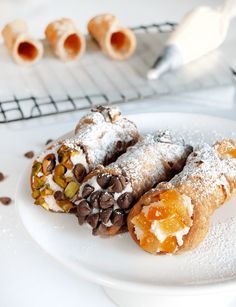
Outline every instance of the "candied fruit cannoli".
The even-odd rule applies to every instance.
[[[38,40],[34,39],[30,34],[26,22],[19,20],[15,20],[7,24],[6,24],[2,31],[2,35],[3,37],[4,43],[12,57],[17,64],[32,64],[36,62],[42,58],[43,52],[43,47],[42,43]]]
[[[224,140],[216,143],[215,146],[203,145],[196,149],[188,158],[185,166],[183,170],[168,182],[158,184],[156,188],[144,194],[130,212],[128,218],[128,228],[131,235],[134,240],[142,249],[153,254],[178,254],[193,249],[198,246],[207,235],[211,216],[215,210],[226,202],[235,193],[236,183],[236,144],[231,140]]]
[[[161,181],[169,179],[175,173],[181,170],[189,153],[191,152],[192,148],[178,141],[174,142],[168,131],[160,131],[153,134],[148,134],[134,146],[129,149],[113,163],[105,167],[98,167],[85,178],[81,186],[76,204],[77,206],[77,215],[80,224],[87,223],[92,227],[92,231],[94,235],[114,235],[122,232],[127,231],[127,215],[135,201],[139,197],[157,183]]]
[[[62,18],[62,19],[54,21],[48,24],[46,28],[45,33],[46,37],[50,43],[55,54],[58,57],[65,62],[77,59],[84,53],[86,46],[86,42],[84,37],[80,31],[76,27],[74,23],[71,19],[66,18]]]
[[[56,212],[70,212],[74,207],[73,202],[76,195],[85,176],[99,164],[107,164],[113,161],[129,147],[138,141],[139,135],[135,124],[122,116],[117,108],[102,107],[98,107],[82,118],[79,122],[75,130],[75,136],[55,143],[50,146],[42,153],[37,158],[34,162],[32,167],[31,178],[32,196],[35,200],[35,204],[40,205],[46,209]]]
[[[110,14],[103,14],[96,16],[89,21],[88,26],[88,30],[91,36],[96,40],[100,47],[103,52],[111,58],[117,60],[124,60],[131,56],[134,52],[136,47],[136,38],[133,32],[129,29],[120,25],[118,21],[117,17]]]

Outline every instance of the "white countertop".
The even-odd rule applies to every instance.
[[[0,306],[8,307],[55,306],[61,307],[68,306],[93,306],[110,307],[115,306],[105,295],[102,289],[98,286],[83,280],[57,263],[36,245],[24,229],[17,215],[15,207],[13,203],[10,207],[0,206],[0,240],[1,244],[0,263]],[[127,1],[117,0],[110,1],[106,0],[101,1],[95,0],[79,1],[73,0],[43,1],[39,6],[36,1],[24,0],[9,0],[5,8],[6,15],[1,10],[4,0],[0,5],[0,25],[11,17],[24,17],[28,19],[37,35],[42,35],[43,26],[50,20],[62,16],[73,16],[84,31],[86,22],[94,14],[107,11],[118,15],[121,21],[129,25],[147,24],[152,22],[171,21],[178,21],[184,12],[199,4],[212,4],[220,2],[211,0],[206,1],[188,0],[190,1],[172,0],[161,1],[157,0],[136,1],[132,0]],[[0,186],[0,194],[10,195],[13,199],[18,179],[24,167],[31,162],[22,156],[28,150],[39,150],[45,141],[50,138],[55,138],[72,129],[82,112],[70,114],[5,125],[0,126],[1,143],[0,170],[10,176]],[[164,97],[155,102],[149,101],[139,102],[138,107],[134,103],[124,104],[120,108],[126,113],[158,111],[198,112],[236,119],[236,108],[228,110],[211,109],[194,105],[179,97]],[[222,48],[230,64],[236,68],[236,61],[234,57],[236,49],[236,34],[232,25],[227,39]],[[18,13],[12,10],[12,3],[16,3]],[[28,4],[33,3],[32,10]]]

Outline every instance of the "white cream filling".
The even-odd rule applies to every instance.
[[[52,196],[54,195],[49,195],[45,197],[44,198],[45,201],[48,205],[49,209],[55,212],[63,212],[63,209],[58,205],[57,204],[54,197]]]
[[[160,243],[164,242],[169,235],[171,234],[167,234],[161,229],[160,225],[160,221],[162,220],[153,220],[151,224],[151,228],[150,230],[156,237]],[[182,246],[184,242],[183,241],[183,236],[189,233],[190,227],[186,226],[185,227],[176,232],[172,233],[171,236],[175,236],[177,240],[178,246]],[[183,203],[183,205],[187,208],[189,216],[192,217],[193,213],[193,206],[191,200],[188,196],[184,195],[182,195]],[[144,234],[144,232],[137,226],[135,226],[135,233],[138,240],[141,240]],[[142,210],[142,211],[146,217],[151,206],[159,206],[157,205],[161,203],[161,201],[156,202],[156,204],[153,204],[149,206],[144,206]],[[157,250],[158,253],[161,250]],[[158,217],[158,213],[157,211],[157,215]]]
[[[71,161],[74,167],[77,164],[82,164],[85,168],[88,173],[88,166],[85,154],[81,151],[77,153],[73,153],[70,158]]]

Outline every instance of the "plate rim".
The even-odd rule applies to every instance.
[[[149,293],[163,295],[167,294],[172,296],[177,295],[190,295],[207,294],[219,292],[228,292],[236,289],[236,276],[230,279],[220,281],[220,280],[198,284],[175,285],[173,284],[166,285],[157,284],[155,285],[151,284],[134,282],[108,276],[108,274],[98,273],[92,270],[71,264],[54,254],[45,249],[31,233],[25,224],[21,211],[17,195],[21,192],[21,182],[25,179],[25,173],[29,171],[30,163],[18,179],[16,190],[16,209],[17,213],[20,218],[21,223],[26,231],[37,246],[52,258],[54,259],[67,269],[74,272],[86,280],[106,287],[133,292]],[[189,115],[196,117],[209,118],[217,120],[218,119],[236,125],[236,120],[226,118],[207,114],[187,112],[141,112],[139,113],[132,113],[125,115],[128,119],[134,116],[149,115],[153,116],[154,114],[163,115],[176,115],[180,116]]]

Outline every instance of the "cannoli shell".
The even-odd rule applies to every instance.
[[[5,45],[14,60],[18,64],[32,64],[38,61],[42,58],[43,52],[43,47],[42,43],[38,40],[34,39],[29,33],[27,25],[24,21],[18,20],[9,23],[3,28],[2,33]]]
[[[74,23],[71,19],[66,18],[62,18],[62,19],[51,22],[47,27],[45,31],[46,38],[47,38],[56,56],[60,58],[61,60],[65,62],[77,59],[82,56],[85,50],[86,44],[85,39],[81,32],[77,29]]]
[[[173,189],[186,196],[190,197],[193,207],[193,223],[188,234],[183,237],[183,245],[178,248],[176,254],[180,254],[185,251],[191,250],[197,247],[205,238],[208,232],[211,217],[214,211],[230,199],[235,192],[236,184],[236,177],[228,176],[219,171],[216,175],[214,168],[212,168],[213,175],[210,174],[203,171],[203,173],[197,171],[201,166],[204,161],[199,160],[198,154],[192,153],[189,157],[186,164],[190,161],[194,162],[196,172],[187,175],[183,172],[177,175],[169,182],[160,183],[157,187],[144,194],[131,210],[128,216],[128,229],[133,240],[138,244],[140,244],[134,232],[134,227],[131,221],[134,217],[140,213],[143,207],[150,205],[151,199],[158,195],[165,190]],[[218,155],[219,156],[224,159],[225,149],[236,145],[230,140],[224,140],[215,144],[215,149]],[[236,176],[236,165],[232,158],[227,160],[223,160],[218,163],[223,163],[223,169],[229,167],[234,173]],[[208,180],[205,180],[204,175],[209,176]],[[222,181],[222,185],[218,183]]]
[[[124,60],[130,57],[134,53],[136,46],[136,38],[133,32],[129,29],[120,25],[118,21],[117,17],[110,14],[103,14],[94,17],[89,21],[88,26],[88,30],[91,35],[97,42],[101,48],[103,52],[111,58],[115,60]]]

